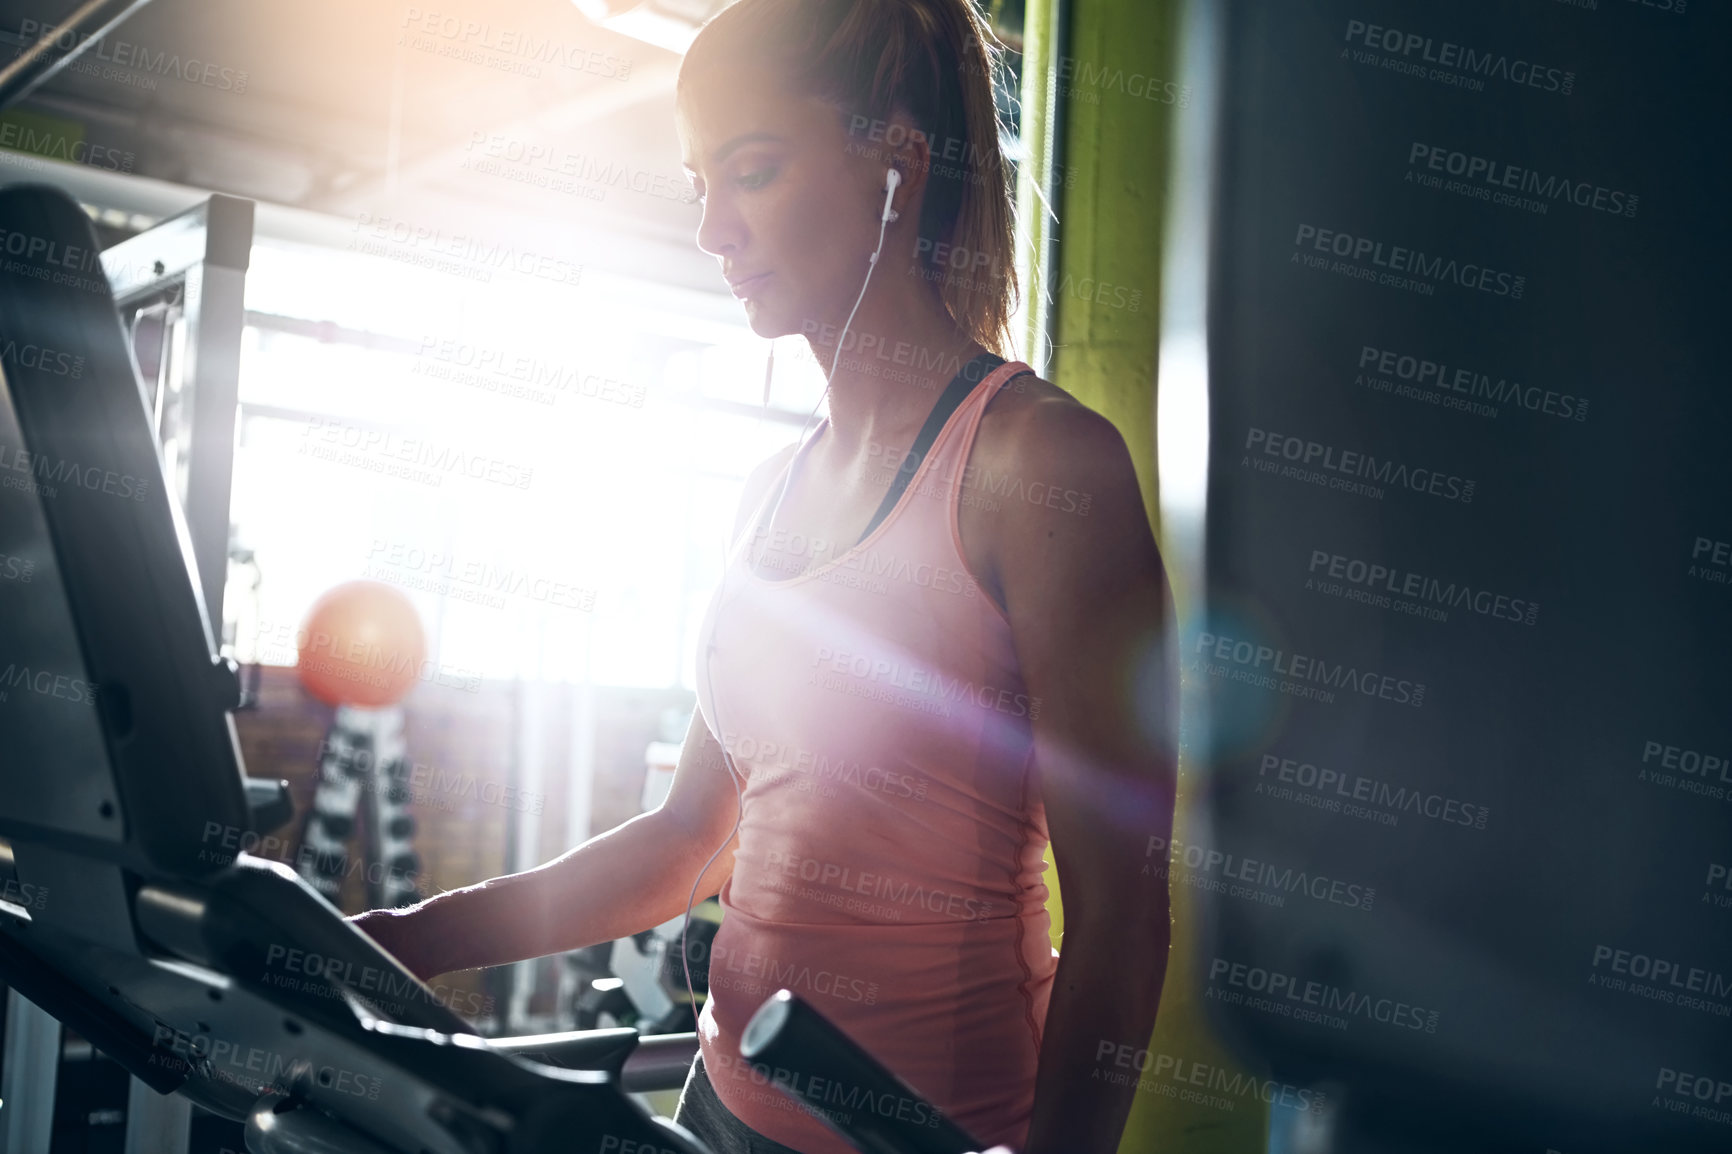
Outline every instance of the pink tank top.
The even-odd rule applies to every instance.
[[[986,403],[999,387],[1029,366],[1009,361],[985,377],[953,412],[892,512],[857,547],[803,574],[772,580],[748,570],[746,555],[802,546],[764,537],[763,518],[783,479],[779,475],[734,546],[699,637],[698,700],[704,719],[746,779],[736,864],[720,895],[725,914],[711,948],[708,999],[698,1025],[703,1061],[720,1101],[753,1130],[806,1154],[852,1154],[852,1148],[777,1089],[738,1054],[743,1029],[762,1001],[783,986],[799,994],[982,1143],[1022,1146],[1030,1120],[1038,1053],[1057,956],[1050,944],[1042,857],[1049,835],[1033,767],[1031,721],[1040,709],[1023,684],[1005,615],[969,573],[958,531],[958,501],[992,500],[966,464]],[[925,1125],[911,1104],[865,1101],[854,1087],[800,1086],[825,1109],[892,1111]]]

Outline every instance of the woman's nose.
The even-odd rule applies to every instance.
[[[723,196],[713,194],[701,203],[702,214],[696,238],[697,245],[704,252],[720,257],[738,251],[745,239],[743,224],[736,212]]]

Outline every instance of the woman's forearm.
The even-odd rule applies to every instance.
[[[393,929],[417,971],[427,976],[519,961],[622,938],[662,923],[683,911],[698,871],[714,846],[697,847],[678,824],[655,812],[642,814],[536,868],[449,891],[397,912],[404,921]],[[715,892],[731,868],[731,854],[723,853],[713,863],[696,895],[699,901]]]
[[[1081,926],[1068,919],[1043,1033],[1030,1130],[1021,1154],[1114,1154],[1137,1091],[1137,1082],[1102,1076],[1117,1069],[1111,1058],[1124,1046],[1142,1050],[1152,1035],[1166,971],[1170,932],[1164,910],[1138,910],[1116,920],[1103,910]]]

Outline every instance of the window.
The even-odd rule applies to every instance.
[[[259,584],[229,594],[239,660],[293,665],[295,633],[317,596],[339,583],[365,577],[402,588],[420,612],[434,663],[459,675],[691,689],[696,633],[721,565],[745,473],[793,437],[817,403],[824,379],[796,338],[777,342],[772,406],[761,411],[770,345],[749,331],[735,301],[586,270],[577,285],[517,275],[478,260],[411,263],[385,245],[361,252],[260,240],[249,274],[232,513],[237,546],[253,553]]]

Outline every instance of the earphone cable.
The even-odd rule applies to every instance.
[[[737,770],[726,747],[725,729],[718,743],[736,793],[737,809],[736,820],[728,837],[711,855],[695,878],[688,899],[681,931],[681,956],[689,1003],[697,1014],[694,986],[691,979],[688,939],[689,921],[697,890],[712,863],[736,837],[743,822],[743,775]],[[866,294],[882,248],[891,214],[888,204],[901,177],[891,169],[886,178],[886,209],[880,216],[880,231],[877,244],[869,259],[869,267],[861,289],[838,338],[836,351],[825,387],[813,409],[802,425],[794,458],[802,451],[808,426],[828,395],[851,324]],[[710,664],[715,649],[714,628],[720,619],[722,606],[718,605],[712,618],[710,643],[706,646],[704,664],[705,680],[711,700],[711,711],[719,715],[719,705],[714,693]],[[790,460],[775,502],[770,509],[769,520],[771,524],[792,478],[794,460]],[[766,385],[764,402],[754,428],[754,438],[767,411],[769,390]],[[745,564],[749,570],[753,560],[751,539],[749,535],[745,541]],[[726,588],[731,559],[724,548],[723,593]],[[757,529],[756,519],[747,528],[750,535]]]

